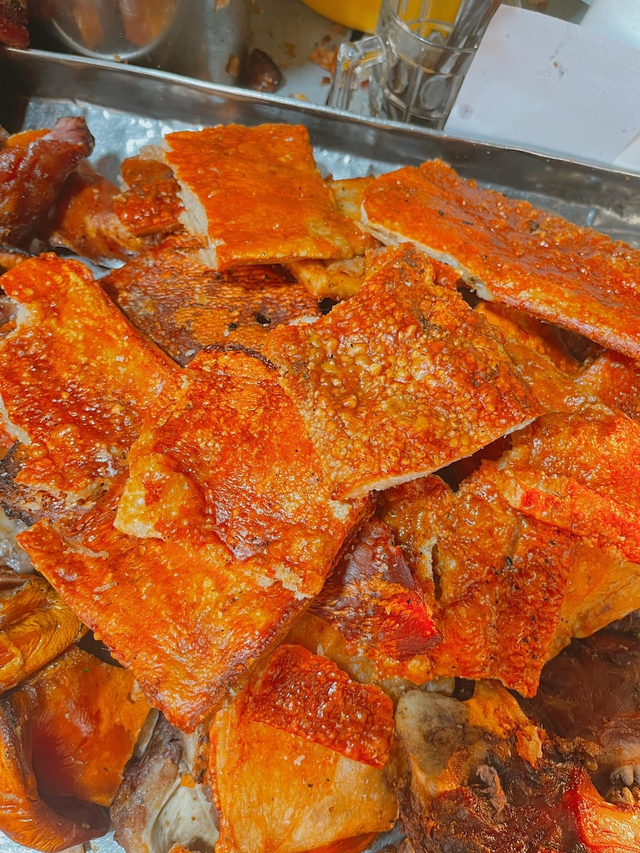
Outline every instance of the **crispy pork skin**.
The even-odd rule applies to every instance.
[[[474,181],[466,181],[444,162],[435,159],[416,167],[408,167],[382,175],[365,188],[362,204],[363,220],[370,233],[388,245],[413,240],[432,256],[453,266],[463,278],[482,297],[523,311],[591,338],[602,345],[637,359],[640,355],[640,311],[637,304],[640,291],[640,252],[591,229],[578,227],[557,216],[541,212],[525,201],[511,200],[494,191],[479,188]]]
[[[263,583],[261,561],[237,561],[222,542],[196,548],[182,546],[175,542],[125,535],[113,526],[123,484],[117,482],[102,502],[68,526],[56,525],[46,520],[29,528],[18,538],[38,569],[46,576],[87,626],[94,630],[118,661],[130,668],[150,702],[182,730],[190,733],[220,705],[230,690],[245,682],[254,666],[280,642],[296,618],[305,610],[309,602],[278,582]]]
[[[241,264],[280,263],[303,258],[332,259],[352,257],[362,243],[361,230],[339,212],[333,195],[317,170],[306,127],[267,124],[256,127],[246,127],[230,124],[194,132],[175,132],[165,136],[165,150],[156,153],[172,170],[181,187],[180,194],[184,208],[181,219],[191,234],[203,240],[205,247],[199,254],[202,262],[215,269],[224,269]]]
[[[238,562],[238,571],[247,560],[250,572],[267,586],[275,579],[304,598],[318,594],[349,532],[368,507],[367,500],[333,501],[330,486],[323,475],[320,457],[306,434],[304,423],[279,384],[275,368],[256,355],[235,351],[202,351],[188,366],[181,387],[163,416],[147,427],[128,455],[130,473],[118,508],[116,527],[131,536],[158,538],[194,549],[218,548],[223,541]]]
[[[21,48],[25,48],[29,46],[29,34],[27,26],[28,22],[27,9],[27,4],[26,0],[0,0],[0,43],[13,47]]]
[[[301,413],[337,497],[352,497],[421,477],[475,451],[534,418],[541,411],[487,324],[467,306],[457,292],[434,284],[433,270],[426,255],[411,245],[389,251],[355,297],[334,307],[330,314],[313,324],[282,327],[273,331],[263,349],[266,356],[279,367],[282,384]]]
[[[0,394],[6,431],[20,442],[10,458],[3,460],[3,472],[8,482],[3,491],[6,504],[14,500],[28,517],[87,508],[125,466],[125,455],[139,434],[145,416],[158,417],[172,383],[178,382],[179,367],[142,335],[126,319],[98,285],[87,268],[78,262],[47,255],[24,262],[1,278],[5,293],[19,306],[15,326],[0,342]]]
[[[94,140],[83,118],[67,117],[58,120],[50,131],[29,131],[11,137],[0,152],[0,238],[18,243],[30,233],[40,217],[48,211],[68,177],[93,150]]]
[[[211,773],[221,818],[219,853],[251,853],[361,850],[371,834],[388,829],[396,822],[397,804],[384,770],[393,736],[392,701],[374,685],[358,685],[325,658],[314,655],[297,645],[282,645],[256,673],[231,706],[217,713],[211,732]]]

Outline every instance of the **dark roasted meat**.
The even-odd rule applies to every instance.
[[[0,153],[0,237],[15,243],[25,239],[41,216],[47,212],[54,202],[58,193],[70,174],[75,170],[81,160],[90,155],[95,141],[82,117],[66,117],[58,120],[53,129],[46,131],[27,131],[10,138]]]
[[[0,44],[5,44],[12,47],[25,48],[29,46],[29,33],[27,27],[27,4],[26,0],[0,0]]]

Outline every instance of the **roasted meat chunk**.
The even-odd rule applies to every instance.
[[[18,538],[39,571],[46,575],[70,606],[107,646],[116,659],[131,669],[150,702],[164,712],[170,722],[189,733],[213,711],[231,688],[244,681],[255,664],[278,643],[308,603],[277,581],[264,584],[260,560],[239,562],[223,544],[211,542],[204,548],[190,549],[171,541],[127,536],[113,527],[121,491],[116,483],[105,499],[66,529],[45,520],[29,528]]]
[[[418,167],[408,167],[380,176],[365,189],[362,205],[363,220],[371,233],[387,245],[409,240],[420,244],[428,254],[453,266],[468,285],[475,289],[483,298],[517,308],[578,333],[633,358],[640,358],[640,252],[591,229],[578,227],[557,216],[541,212],[525,201],[511,200],[494,191],[479,188],[474,181],[465,181],[443,162],[435,159]]]
[[[303,422],[278,383],[276,371],[263,360],[240,351],[202,352],[189,365],[181,388],[163,416],[148,425],[128,455],[130,470],[115,522],[119,530],[132,536],[154,537],[196,549],[211,547],[217,552],[222,540],[237,561],[238,571],[246,560],[252,575],[266,585],[276,580],[303,597],[318,594],[348,534],[367,508],[367,500],[333,501],[330,486],[324,479],[319,458],[307,436]]]
[[[351,257],[362,241],[359,229],[338,211],[331,191],[322,179],[314,160],[307,129],[301,126],[265,125],[250,128],[231,124],[195,132],[179,132],[168,134],[164,141],[165,149],[158,154],[173,172],[181,187],[180,195],[185,208],[180,219],[192,234],[202,239],[206,246],[199,254],[201,262],[215,269],[224,269],[241,264],[280,263],[302,258],[320,258],[331,259]]]
[[[471,678],[496,678],[527,696],[535,693],[540,673],[555,637],[573,556],[574,538],[536,520],[529,520],[512,509],[501,496],[493,480],[488,463],[466,480],[455,494],[436,477],[399,487],[383,495],[383,517],[396,531],[410,563],[420,554],[420,558],[414,565],[433,609],[435,623],[443,640],[428,653],[433,662],[432,675]]]
[[[0,237],[16,244],[26,238],[40,218],[49,210],[68,177],[76,168],[82,159],[89,156],[93,148],[94,140],[83,118],[67,117],[59,119],[51,131],[28,131],[11,137],[0,151]]]
[[[77,169],[69,176],[58,197],[45,226],[44,235],[50,245],[65,248],[100,265],[109,266],[115,261],[124,261],[142,251],[146,244],[121,222],[114,210],[114,199],[119,191],[115,184],[95,172],[88,163],[80,163]]]
[[[217,713],[211,732],[211,773],[220,812],[220,841],[215,849],[224,853],[263,853],[274,850],[290,853],[307,851],[360,849],[373,835],[394,825],[398,806],[384,772],[393,736],[393,709],[389,698],[375,686],[358,684],[324,658],[313,654],[298,646],[283,645],[253,677],[231,706]]]
[[[0,570],[0,693],[10,689],[63,652],[82,635],[83,628],[76,616],[64,603],[59,595],[43,578],[32,575],[21,575],[3,566]]]
[[[178,381],[179,367],[134,329],[97,284],[86,267],[75,261],[63,261],[51,255],[26,261],[2,277],[4,291],[19,307],[15,328],[0,341],[0,389],[6,430],[20,442],[10,459],[3,460],[4,472],[10,482],[4,489],[3,501],[11,503],[15,492],[23,514],[33,518],[47,510],[47,501],[55,503],[57,512],[75,509],[94,499],[124,466],[126,453],[140,431],[144,417],[158,417],[171,385]]]
[[[143,756],[129,765],[122,784],[110,810],[110,815],[115,831],[115,840],[129,853],[176,853],[176,846],[205,853],[212,853],[218,837],[218,819],[207,781],[194,765],[200,737],[196,734],[186,736],[160,716]]]
[[[400,744],[398,795],[401,815],[416,853],[577,853],[582,850],[591,853],[632,853],[640,844],[640,810],[632,807],[616,807],[605,802],[594,787],[584,766],[593,766],[592,752],[597,751],[586,743],[561,741],[549,737],[525,716],[513,698],[501,688],[479,682],[471,699],[462,702],[430,692],[412,691],[399,700],[396,721]]]
[[[204,347],[215,345],[226,346],[237,344],[253,349],[259,349],[270,330],[281,324],[303,317],[319,317],[318,302],[305,289],[294,283],[282,268],[265,266],[241,267],[219,274],[179,252],[165,250],[145,254],[101,280],[101,284],[131,322],[180,364],[185,365]]]
[[[472,311],[455,291],[435,285],[428,257],[412,246],[391,250],[355,297],[336,306],[329,315],[310,325],[282,327],[273,331],[264,347],[265,355],[280,368],[281,382],[300,411],[337,497],[357,496],[425,475],[471,453],[534,418],[540,411],[500,344],[491,336],[490,327]]]
[[[390,527],[375,518],[364,525],[342,553],[341,558],[312,607],[314,612],[338,628],[348,641],[370,647],[398,660],[405,660],[424,652],[440,640],[421,589],[415,581],[400,549],[395,544]]]
[[[0,698],[0,830],[17,842],[39,850],[54,853],[104,834],[110,823],[99,805],[109,805],[120,784],[125,765],[131,756],[139,733],[150,709],[130,673],[102,662],[77,647],[73,647],[19,687]]]
[[[586,639],[574,641],[556,657],[545,665],[541,676],[539,690],[535,697],[521,702],[528,714],[537,720],[550,732],[567,739],[581,738],[597,744],[600,748],[597,758],[599,784],[606,790],[609,786],[609,775],[618,769],[616,781],[622,781],[630,790],[640,782],[640,772],[636,780],[634,773],[640,763],[640,698],[638,687],[640,676],[640,640],[636,637],[606,629]]]

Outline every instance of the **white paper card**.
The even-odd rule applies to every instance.
[[[485,141],[492,141],[610,165],[640,131],[640,51],[576,25],[535,12],[502,6],[493,18],[467,74],[445,127],[447,133]]]

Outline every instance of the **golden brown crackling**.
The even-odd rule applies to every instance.
[[[327,747],[357,761],[381,769],[386,764],[393,740],[393,704],[378,686],[357,683],[322,655],[312,654],[304,646],[282,644],[273,654],[259,672],[254,675],[245,692],[243,712],[247,720],[265,723]]]
[[[36,495],[40,491],[62,499],[68,508],[96,494],[124,467],[125,454],[141,430],[144,417],[158,417],[170,387],[178,381],[178,367],[142,335],[125,318],[97,284],[86,267],[78,262],[47,255],[24,262],[1,277],[6,294],[20,306],[16,326],[0,343],[0,392],[8,417],[7,430],[22,441],[21,466],[15,481]]]
[[[319,593],[345,539],[366,508],[366,500],[334,501],[315,449],[307,437],[303,421],[278,383],[276,370],[261,358],[239,351],[202,351],[186,370],[183,386],[162,417],[154,424],[150,423],[129,453],[130,474],[120,503],[116,523],[119,529],[132,535],[154,537],[196,548],[225,543],[238,561],[252,560],[252,566],[268,583],[276,578],[305,597]]]
[[[381,263],[355,297],[336,306],[329,315],[311,325],[282,327],[271,333],[263,351],[280,369],[281,383],[300,411],[337,497],[357,496],[424,475],[471,453],[534,417],[541,411],[488,327],[453,290],[435,285],[429,259],[413,245],[389,251],[386,263]]]
[[[223,544],[193,551],[171,542],[124,535],[113,527],[120,491],[116,486],[106,499],[66,530],[44,520],[21,534],[20,542],[35,563],[73,609],[108,647],[115,658],[132,671],[150,703],[162,710],[169,720],[184,731],[193,731],[224,698],[229,690],[246,679],[252,666],[284,636],[293,620],[305,609],[306,603],[276,581],[268,587],[256,580],[256,566],[249,561],[239,564]]]
[[[473,181],[465,181],[446,163],[435,159],[417,167],[407,167],[381,176],[366,189],[363,202],[364,218],[370,231],[384,241],[414,240],[437,258],[455,266],[465,280],[485,298],[523,311],[581,334],[603,345],[635,358],[640,357],[640,251],[590,229],[571,224],[560,217],[536,210],[528,202],[508,199],[495,191],[482,189]]]
[[[357,227],[338,212],[332,193],[323,180],[315,164],[307,130],[301,126],[267,124],[251,128],[231,124],[195,132],[176,132],[165,136],[164,162],[170,166],[181,185],[191,230],[209,241],[207,259],[213,268],[224,269],[238,264],[277,263],[302,258],[347,258],[352,256],[359,240]]]

